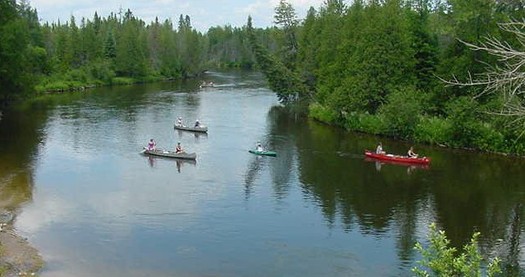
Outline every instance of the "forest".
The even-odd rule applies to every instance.
[[[40,22],[37,11],[25,1],[0,0],[0,101],[3,105],[45,92],[66,91],[104,85],[115,85],[195,77],[210,69],[237,68],[262,71],[268,79],[268,84],[284,105],[305,107],[308,115],[317,120],[353,131],[370,133],[420,143],[520,155],[525,154],[524,113],[503,113],[510,100],[501,93],[484,93],[486,87],[473,85],[450,85],[447,79],[469,84],[469,80],[501,66],[501,57],[472,47],[492,38],[518,50],[524,48],[519,32],[502,28],[502,24],[523,20],[525,4],[518,0],[380,0],[356,1],[327,0],[319,7],[311,8],[304,19],[299,19],[292,5],[285,0],[281,0],[275,9],[274,26],[254,29],[250,17],[245,26],[235,27],[227,25],[210,27],[205,34],[194,29],[189,16],[179,15],[177,24],[168,19],[147,23],[133,15],[131,10],[124,10],[102,17],[95,12],[92,18],[71,18],[65,22]],[[522,104],[523,94],[517,93],[511,101]]]

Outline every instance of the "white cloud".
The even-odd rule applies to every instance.
[[[147,23],[151,22],[157,17],[162,21],[169,18],[176,24],[180,14],[189,15],[193,26],[200,31],[206,31],[211,27],[229,25],[240,27],[245,24],[248,16],[253,16],[255,27],[266,27],[273,24],[274,9],[278,4],[280,0],[252,0],[248,1],[234,0],[198,0],[194,1],[182,0],[158,0],[144,1],[130,0],[126,1],[112,0],[79,1],[61,0],[33,0],[30,5],[35,8],[43,22],[55,22],[59,19],[63,22],[68,20],[72,14],[79,21],[83,18],[91,19],[96,11],[99,16],[105,17],[112,13],[118,13],[120,9],[126,10],[129,8],[135,16],[139,17]],[[310,6],[319,7],[324,0],[289,0],[300,18],[304,18]]]

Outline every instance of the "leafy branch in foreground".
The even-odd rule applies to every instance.
[[[477,248],[479,232],[474,233],[470,242],[463,247],[463,253],[457,255],[457,250],[453,247],[449,246],[450,242],[447,238],[444,231],[438,230],[435,224],[431,224],[428,236],[430,244],[428,248],[424,248],[420,243],[416,243],[415,249],[422,255],[422,260],[418,262],[422,266],[430,271],[421,268],[415,267],[411,270],[418,276],[473,276],[482,276],[482,263],[483,259]],[[486,272],[486,276],[491,277],[497,273],[501,273],[500,264],[500,260],[496,257],[487,265]]]

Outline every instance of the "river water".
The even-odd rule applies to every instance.
[[[475,231],[481,232],[481,252],[486,256],[503,258],[508,274],[520,275],[525,264],[522,247],[525,162],[521,159],[417,145],[415,151],[433,158],[430,167],[412,167],[365,160],[363,149],[373,149],[380,139],[388,152],[404,154],[411,144],[366,135],[349,133],[302,118],[279,106],[275,94],[268,90],[261,74],[241,72],[210,72],[204,78],[217,84],[214,88],[198,89],[199,80],[106,88],[45,97],[5,112],[0,124],[0,203],[16,213],[15,229],[40,251],[46,263],[40,276],[408,276],[419,257],[413,248],[416,241],[425,242],[428,225],[434,222],[445,231],[455,247],[467,242]],[[196,162],[147,157],[139,153],[152,137],[159,147],[173,149],[179,141],[187,152],[197,152]],[[173,124],[179,115],[190,125],[197,119],[210,128],[207,135],[173,130]],[[247,152],[258,142],[278,153],[277,157],[260,157]]]

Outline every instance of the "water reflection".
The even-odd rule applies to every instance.
[[[412,174],[412,172],[419,169],[426,170],[430,169],[430,165],[416,164],[411,164],[399,162],[391,161],[380,161],[376,159],[366,157],[363,159],[367,162],[370,162],[375,164],[376,171],[380,172],[383,165],[391,165],[396,166],[405,167],[408,175]]]
[[[196,160],[181,159],[165,157],[160,157],[148,155],[142,155],[147,159],[148,163],[151,168],[156,168],[159,162],[168,163],[174,163],[177,170],[177,172],[181,173],[181,169],[185,164],[188,165],[196,166]]]
[[[184,164],[188,164],[194,166],[196,166],[196,160],[190,160],[180,159],[176,159],[176,164],[177,170],[180,174],[181,170],[181,168]]]
[[[385,236],[392,231],[398,233],[397,246],[402,267],[408,267],[415,254],[412,249],[416,239],[424,239],[423,226],[436,221],[446,232],[455,247],[459,247],[468,241],[474,231],[480,231],[484,238],[485,253],[493,253],[498,240],[510,240],[508,260],[512,270],[518,269],[516,259],[523,265],[523,260],[513,249],[524,226],[520,221],[520,231],[502,230],[501,226],[513,226],[517,224],[515,219],[523,212],[521,208],[524,189],[520,178],[525,177],[523,171],[517,172],[520,167],[509,161],[467,152],[448,152],[421,146],[427,155],[433,157],[433,167],[426,166],[386,163],[362,158],[362,151],[374,144],[377,139],[363,135],[346,134],[338,130],[309,121],[299,120],[281,109],[272,109],[274,125],[268,136],[284,157],[297,157],[280,160],[279,166],[284,174],[291,171],[293,161],[298,160],[300,177],[305,193],[310,194],[325,216],[328,226],[333,226],[339,217],[348,231],[358,228],[363,234]],[[388,141],[392,151],[402,151],[408,147],[401,142]],[[276,187],[276,195],[281,195],[282,186],[286,187],[286,178],[281,178]],[[286,140],[275,142],[283,133],[294,138],[292,143]],[[336,155],[342,151],[356,154]],[[508,194],[514,188],[519,194]],[[371,169],[376,172],[380,170],[382,174],[372,174]],[[274,176],[278,179],[278,172]]]
[[[176,130],[176,132],[179,138],[188,137],[193,137],[195,140],[195,142],[199,141],[201,139],[207,139],[208,137],[208,133],[200,132],[192,132],[180,130]]]
[[[7,212],[15,216],[18,209],[22,204],[32,199],[33,188],[34,184],[33,179],[33,172],[35,165],[38,161],[35,157],[37,157],[41,141],[43,140],[44,135],[41,130],[46,123],[47,110],[40,110],[34,114],[27,113],[24,110],[12,109],[3,112],[0,122],[0,213]],[[27,108],[31,108],[36,107],[31,103],[27,103]]]

